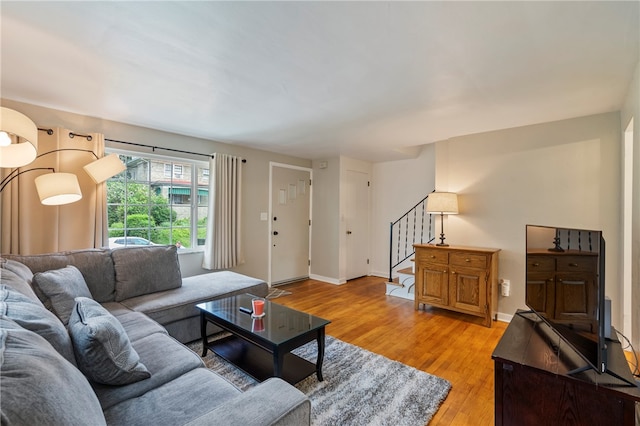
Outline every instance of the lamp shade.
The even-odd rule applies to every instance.
[[[114,176],[126,170],[126,165],[122,162],[117,154],[113,153],[86,165],[83,168],[96,184],[101,183]]]
[[[0,107],[0,133],[3,133],[0,138],[0,167],[5,168],[14,168],[21,167],[30,163],[35,160],[37,153],[37,140],[38,132],[37,127],[33,121],[23,114],[8,108]]]
[[[41,203],[45,205],[59,205],[72,203],[81,199],[82,195],[78,181],[77,176],[71,173],[49,173],[37,177],[34,181]]]
[[[458,205],[457,194],[449,192],[434,192],[428,195],[426,209],[426,213],[451,214],[458,214]]]

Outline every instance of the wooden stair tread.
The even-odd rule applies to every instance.
[[[399,273],[405,274],[408,275],[414,275],[413,269],[412,267],[408,267],[397,271]]]

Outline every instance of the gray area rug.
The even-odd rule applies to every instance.
[[[323,368],[324,382],[319,382],[315,375],[308,377],[295,386],[310,398],[312,405],[312,426],[356,425],[393,425],[422,426],[428,423],[446,397],[451,387],[450,382],[374,353],[327,335]],[[223,359],[209,351],[204,360],[208,368],[220,374],[243,391],[256,385],[256,381]],[[312,341],[293,352],[293,353],[315,363],[317,352],[317,345]],[[201,354],[201,342],[188,345],[196,353]]]

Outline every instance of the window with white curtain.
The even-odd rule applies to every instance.
[[[205,245],[209,183],[208,175],[209,163],[156,155],[110,150],[117,153],[127,167],[125,171],[107,181],[107,217],[110,248],[125,245],[158,244],[174,244],[182,248],[197,248]]]

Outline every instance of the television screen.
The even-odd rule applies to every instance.
[[[552,327],[592,368],[600,373],[606,372],[607,354],[604,330],[604,240],[600,231],[526,225],[526,305]]]

